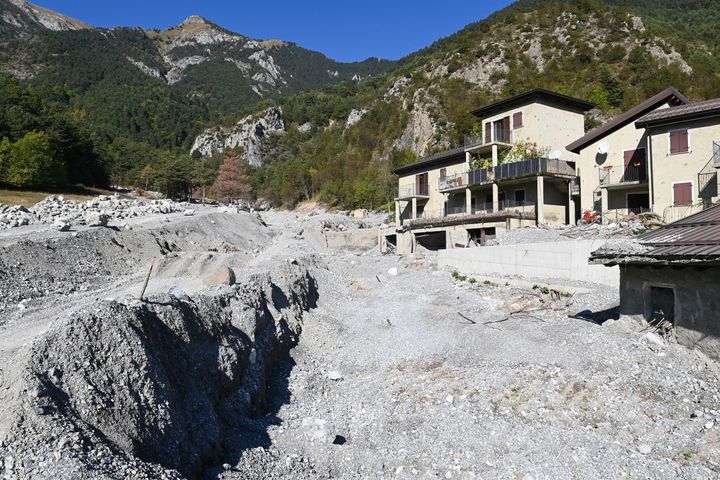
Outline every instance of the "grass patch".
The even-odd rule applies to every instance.
[[[30,208],[50,195],[63,195],[67,200],[80,201],[85,201],[96,197],[100,195],[111,195],[115,192],[97,188],[91,188],[80,186],[53,191],[35,191],[14,189],[0,188],[0,203],[11,205],[22,205]]]

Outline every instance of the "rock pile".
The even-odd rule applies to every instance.
[[[154,214],[167,214],[179,212],[183,212],[187,215],[191,211],[188,204],[184,202],[180,203],[169,200],[132,200],[122,199],[118,194],[111,196],[100,196],[94,199],[80,203],[64,199],[64,197],[52,195],[29,209],[22,206],[8,206],[0,204],[0,230],[39,223],[55,225],[60,231],[68,231],[72,225],[107,226],[108,222]]]

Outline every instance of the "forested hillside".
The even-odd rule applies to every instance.
[[[324,56],[281,41],[256,41],[228,31],[197,16],[172,29],[154,32],[131,28],[100,30],[60,22],[60,29],[49,29],[21,16],[0,32],[5,43],[0,51],[0,66],[22,81],[2,80],[30,92],[76,133],[77,142],[92,151],[94,178],[78,180],[69,170],[75,160],[65,157],[69,181],[110,178],[113,183],[131,184],[185,194],[194,187],[211,185],[221,159],[188,155],[195,136],[208,126],[227,125],[275,105],[282,108],[285,134],[263,137],[264,164],[248,170],[254,194],[288,206],[311,197],[341,207],[377,207],[389,204],[395,187],[393,168],[427,154],[461,144],[464,135],[478,130],[470,111],[498,99],[539,86],[590,101],[599,107],[587,115],[588,128],[672,85],[695,100],[720,96],[717,35],[712,35],[720,0],[647,1],[643,0],[522,0],[394,64],[373,59],[359,64],[336,64]],[[0,163],[7,170],[10,147],[29,133],[53,130],[40,113],[37,122],[15,130],[4,142]],[[3,108],[13,112],[14,100],[6,101]],[[0,124],[0,132],[13,130]]]
[[[462,144],[463,136],[478,129],[469,111],[493,101],[536,87],[543,87],[593,102],[598,108],[587,117],[587,129],[673,84],[694,100],[720,96],[719,69],[711,46],[700,43],[718,37],[699,33],[709,31],[720,5],[719,0],[667,2],[659,1],[657,11],[647,2],[630,0],[623,6],[589,0],[549,1],[523,0],[401,61],[401,66],[389,75],[346,90],[337,87],[280,101],[287,113],[290,134],[275,140],[275,151],[255,178],[258,192],[288,205],[312,196],[347,207],[387,204],[392,197],[395,181],[390,172],[394,166],[439,150]],[[346,130],[345,120],[351,108],[369,111],[359,122]],[[678,25],[698,16],[692,9],[700,3],[708,15],[684,30]],[[308,121],[319,127],[311,134],[297,133],[292,127]]]

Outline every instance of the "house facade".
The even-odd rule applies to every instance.
[[[651,211],[648,135],[645,129],[636,127],[635,122],[649,113],[689,103],[682,94],[673,88],[669,88],[585,134],[567,146],[567,150],[577,155],[576,166],[580,182],[580,204],[583,212],[600,212],[606,222],[618,220],[632,213],[636,214]]]
[[[577,156],[563,149],[568,140],[584,133],[584,113],[593,107],[589,103],[542,89],[536,89],[482,108],[473,112],[480,120],[481,132],[466,137],[464,147],[436,154],[395,170],[400,179],[396,200],[396,217],[398,252],[412,251],[416,242],[431,248],[448,248],[467,245],[471,242],[482,244],[500,230],[543,223],[562,224],[574,221],[578,214],[579,193],[574,161]]]
[[[635,125],[644,131],[647,138],[647,147],[651,161],[648,169],[650,202],[654,212],[663,217],[666,222],[671,222],[702,210],[718,201],[718,169],[720,169],[720,98],[708,101],[691,103],[650,113],[638,120]]]

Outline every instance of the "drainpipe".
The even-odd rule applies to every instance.
[[[653,164],[652,136],[649,130],[650,129],[646,129],[647,138],[646,143],[647,141],[646,155],[647,153],[646,164],[646,168],[648,171],[648,179],[650,210],[655,213],[654,185]]]

